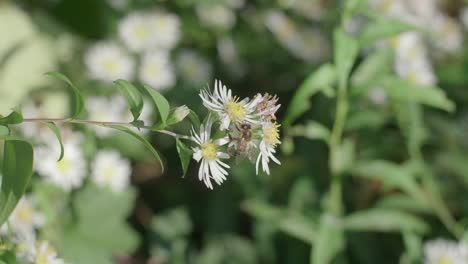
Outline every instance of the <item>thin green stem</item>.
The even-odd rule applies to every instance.
[[[117,125],[131,127],[135,127],[141,129],[147,129],[159,133],[168,135],[176,138],[189,140],[193,140],[192,137],[178,134],[174,132],[162,129],[160,130],[155,129],[149,126],[135,126],[134,124],[126,122],[110,122],[104,121],[86,120],[82,120],[66,118],[24,118],[22,122],[59,122],[64,123],[81,124],[102,125],[100,126]]]

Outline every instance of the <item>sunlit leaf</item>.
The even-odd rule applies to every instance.
[[[123,95],[127,102],[129,106],[131,112],[134,118],[134,121],[138,120],[138,119],[141,114],[144,105],[143,98],[139,90],[131,83],[127,81],[123,80],[118,80],[114,82]]]
[[[160,125],[163,129],[166,125],[166,121],[169,115],[170,107],[169,103],[165,97],[160,93],[151,87],[146,85],[142,85],[147,93],[151,98],[156,107],[157,108],[160,115]]]
[[[12,111],[8,116],[0,118],[0,125],[18,124],[22,123],[23,121],[23,117],[21,113],[17,111]]]
[[[22,140],[11,138],[6,138],[4,145],[3,173],[0,197],[0,227],[7,220],[24,193],[28,184],[32,174],[33,156],[33,150],[31,144]]]
[[[83,109],[84,105],[84,100],[79,89],[69,80],[69,78],[62,74],[58,72],[49,72],[45,74],[52,76],[65,82],[72,88],[74,95],[74,106],[75,108],[72,115],[72,119],[78,117],[81,113]]]

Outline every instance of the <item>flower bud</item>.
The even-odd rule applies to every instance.
[[[177,108],[172,112],[167,121],[167,124],[170,125],[177,123],[178,123],[184,120],[190,112],[190,109],[186,106],[184,105]]]

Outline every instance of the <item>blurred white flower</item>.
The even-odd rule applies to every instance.
[[[200,163],[199,174],[198,172],[199,180],[204,182],[209,189],[214,189],[210,179],[212,179],[220,186],[228,174],[224,168],[229,168],[228,165],[221,161],[221,159],[228,159],[229,155],[221,151],[220,147],[228,143],[228,138],[226,137],[215,140],[211,139],[212,119],[208,118],[205,124],[201,124],[199,135],[192,127],[192,137],[198,145],[197,147],[193,148],[194,153],[193,155],[193,159]]]
[[[262,170],[268,174],[270,173],[269,166],[270,159],[276,163],[281,165],[280,161],[273,155],[276,153],[276,146],[281,143],[279,139],[279,125],[275,122],[262,122],[262,138],[260,142],[259,147],[260,151],[256,163],[256,173],[258,176],[260,161],[262,166]]]
[[[376,105],[383,105],[387,103],[388,97],[386,91],[381,87],[373,87],[375,88],[371,88],[368,93],[368,97],[372,103],[373,103]]]
[[[468,30],[468,6],[465,6],[460,12],[460,19],[462,23],[465,28],[465,30]]]
[[[221,60],[224,64],[228,66],[227,69],[236,77],[241,77],[246,74],[247,69],[247,65],[241,61],[234,42],[231,36],[226,36],[219,39],[217,43],[217,48],[219,56]]]
[[[90,77],[94,79],[110,82],[120,79],[124,79],[129,80],[133,79],[135,63],[131,57],[122,49],[114,43],[110,42],[98,42],[88,49],[85,55],[85,61]]]
[[[290,9],[294,12],[308,19],[313,20],[320,20],[326,15],[326,11],[325,1],[317,0],[280,0],[279,2],[285,7]]]
[[[107,3],[113,8],[117,10],[122,10],[128,7],[129,1],[130,0],[107,0]]]
[[[157,90],[165,90],[171,87],[175,84],[175,76],[172,64],[170,62],[168,53],[162,52],[150,52],[143,55],[142,61],[139,72],[139,77],[140,81],[148,85]]]
[[[409,32],[400,35],[393,40],[393,45],[394,43],[396,53],[395,66],[396,71],[399,76],[417,84],[424,85],[432,85],[436,84],[437,80],[432,68],[432,65],[425,45],[419,33],[413,32]]]
[[[92,179],[98,186],[111,188],[110,189],[115,192],[120,192],[124,190],[128,187],[130,181],[131,169],[130,162],[122,157],[117,151],[112,151],[104,150],[97,153],[92,164],[92,170],[91,175]]]
[[[176,64],[179,71],[184,79],[188,82],[194,85],[198,85],[203,84],[207,82],[211,79],[212,71],[212,67],[210,63],[204,58],[199,54],[192,50],[183,50],[178,54]]]
[[[140,52],[148,48],[152,38],[153,38],[152,29],[150,25],[148,20],[147,15],[141,12],[132,12],[121,20],[118,25],[118,33],[120,38],[126,45],[130,50],[136,52]]]
[[[35,237],[35,230],[43,226],[44,222],[44,216],[40,212],[36,210],[35,206],[34,201],[29,195],[23,196],[10,216],[8,220],[13,233],[17,234],[21,237]],[[7,224],[4,224],[1,229],[1,234],[8,234],[8,228]]]
[[[226,5],[230,7],[231,8],[235,9],[239,9],[243,7],[245,4],[245,0],[225,0]]]
[[[157,11],[149,14],[147,20],[148,26],[151,30],[152,38],[151,36],[150,49],[154,49],[156,48],[171,49],[175,47],[178,42],[180,38],[181,33],[180,24],[179,18],[175,15],[159,11]]]
[[[68,192],[81,186],[86,175],[86,162],[79,144],[80,140],[76,139],[78,137],[82,138],[74,132],[75,135],[67,138],[63,138],[64,156],[61,161],[57,162],[60,152],[60,148],[59,144],[52,144],[48,146],[40,146],[36,148],[35,154],[37,160],[34,164],[35,170],[48,181],[64,190],[64,191]]]
[[[457,21],[443,14],[440,14],[431,18],[431,30],[434,34],[431,40],[435,47],[442,51],[449,53],[452,53],[462,48],[463,46],[463,32],[460,25],[457,22]]]
[[[468,264],[468,248],[466,244],[456,242],[442,239],[437,239],[427,242],[424,246],[425,264]]]
[[[219,80],[215,80],[215,86],[213,95],[208,89],[201,91],[199,95],[203,102],[204,106],[218,115],[221,123],[220,128],[222,130],[228,129],[231,123],[236,124],[241,124],[246,122],[251,123],[257,123],[254,119],[257,105],[261,99],[260,97],[256,97],[251,101],[247,98],[241,101],[236,96],[232,96],[232,91],[225,86]]]
[[[110,98],[104,97],[91,97],[87,98],[86,102],[85,107],[88,113],[88,118],[93,121],[114,122],[118,122],[122,121],[125,117],[124,113],[128,108],[125,101],[121,96],[114,96]],[[109,136],[114,131],[110,128],[98,126],[90,126],[95,130],[97,135],[103,137]]]
[[[202,24],[209,27],[222,30],[228,30],[234,27],[236,20],[236,16],[233,10],[226,6],[221,3],[201,3],[196,6],[196,12]]]
[[[58,258],[56,250],[46,241],[42,241],[40,242],[36,242],[36,251],[35,262],[33,263],[42,264],[65,264],[64,260],[59,258]]]

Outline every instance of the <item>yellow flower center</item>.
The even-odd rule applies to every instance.
[[[263,129],[264,139],[265,143],[269,145],[274,146],[279,143],[279,125],[277,124],[273,124],[268,126]]]
[[[202,155],[204,159],[209,161],[216,160],[217,156],[217,146],[211,141],[210,141],[206,143],[202,145],[201,144],[201,149]]]
[[[160,65],[156,64],[150,64],[152,65],[148,65],[147,70],[148,75],[153,76],[159,76],[161,73],[162,69]]]
[[[453,261],[449,258],[445,256],[442,256],[438,258],[436,263],[439,264],[453,264]]]
[[[28,207],[18,207],[18,211],[17,213],[18,219],[24,223],[28,223],[32,222],[33,215],[33,211]]]
[[[229,99],[225,104],[224,110],[228,115],[231,120],[235,123],[239,123],[243,121],[245,119],[246,115],[246,111],[243,105],[242,105],[238,102],[236,97]]]
[[[118,68],[116,61],[114,60],[109,60],[105,62],[104,63],[104,67],[107,72],[111,73],[115,73],[117,70],[117,66]]]
[[[114,174],[114,171],[112,167],[107,167],[104,171],[104,176],[106,179],[107,180],[111,180]]]
[[[136,38],[137,37],[139,39],[144,39],[146,38],[148,34],[147,35],[147,31],[144,26],[140,26],[136,28],[135,27],[134,33]]]
[[[68,171],[72,166],[72,164],[69,160],[63,159],[57,163],[58,169],[60,172],[64,173]]]
[[[54,249],[49,245],[48,244],[45,250],[42,250],[42,244],[37,244],[37,246],[36,247],[38,252],[36,256],[36,260],[35,264],[49,264],[49,262],[48,258],[55,253]]]

